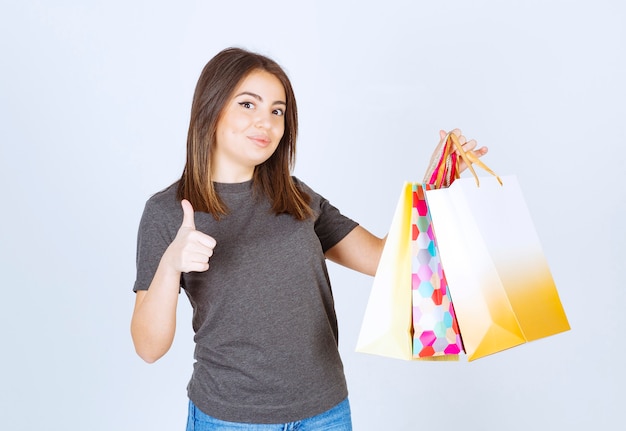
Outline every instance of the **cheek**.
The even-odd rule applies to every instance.
[[[222,129],[225,134],[228,135],[236,133],[249,126],[251,121],[249,116],[240,113],[234,112],[230,112],[222,118],[218,124],[218,129]]]
[[[285,127],[284,120],[277,122],[274,128],[276,133],[281,139],[284,134],[285,130]]]
[[[250,125],[250,120],[246,116],[236,115],[232,115],[229,119],[227,126],[230,133],[236,133],[241,131]]]

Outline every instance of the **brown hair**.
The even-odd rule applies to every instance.
[[[227,48],[219,53],[206,64],[199,78],[193,97],[187,141],[187,154],[185,167],[178,188],[177,195],[179,199],[188,199],[196,210],[210,213],[217,219],[229,213],[228,209],[217,193],[211,178],[212,151],[215,145],[217,126],[225,105],[240,82],[253,71],[262,70],[275,76],[283,85],[286,97],[286,109],[284,117],[284,133],[277,148],[270,158],[260,165],[256,166],[253,175],[253,186],[256,192],[264,193],[271,201],[273,213],[287,213],[302,221],[313,213],[309,205],[310,197],[296,186],[291,175],[291,171],[295,163],[297,128],[298,124],[296,100],[290,81],[283,69],[274,61],[262,55],[237,48]]]

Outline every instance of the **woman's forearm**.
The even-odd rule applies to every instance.
[[[181,273],[170,268],[164,264],[162,260],[147,291],[138,291],[131,323],[131,333],[136,352],[144,360],[149,363],[153,363],[164,355],[170,348],[174,338],[176,327],[176,312],[179,293]]]

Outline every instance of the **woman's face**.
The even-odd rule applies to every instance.
[[[286,109],[286,98],[283,86],[279,79],[267,72],[260,70],[255,70],[245,77],[236,88],[224,107],[217,125],[216,140],[212,156],[212,179],[217,182],[233,183],[251,180],[256,166],[263,163],[273,154],[284,134],[284,116]]]

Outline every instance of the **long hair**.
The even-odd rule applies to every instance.
[[[241,81],[254,71],[262,70],[275,76],[283,85],[286,97],[286,111],[284,117],[284,133],[277,148],[270,158],[254,168],[253,185],[255,192],[265,194],[272,204],[272,209],[275,214],[288,213],[300,221],[312,215],[312,211],[309,205],[310,197],[296,186],[291,175],[295,162],[297,129],[298,125],[297,106],[290,80],[282,68],[274,61],[262,55],[237,48],[227,48],[219,53],[206,64],[201,73],[193,97],[190,122],[187,139],[187,151],[186,162],[177,192],[178,199],[188,199],[196,210],[210,213],[217,219],[227,214],[229,210],[220,197],[215,188],[211,176],[217,126],[225,105]]]

